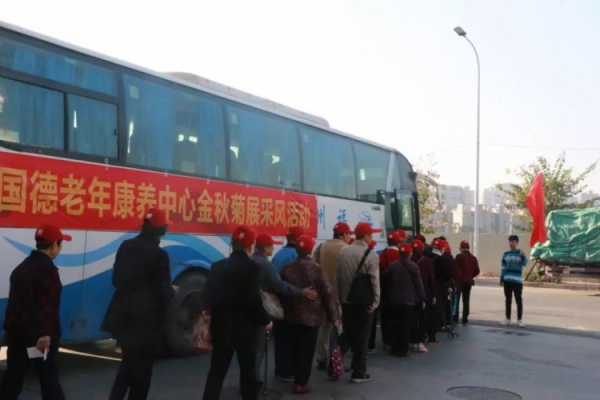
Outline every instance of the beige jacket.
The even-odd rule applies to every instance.
[[[340,255],[342,249],[348,246],[342,239],[329,239],[318,246],[314,253],[313,260],[323,268],[333,292],[336,300],[338,299],[337,272],[337,268]]]
[[[358,265],[368,247],[366,243],[361,240],[357,240],[351,245],[344,247],[341,251],[339,261],[337,267],[337,278],[339,298],[342,304],[348,304],[347,299],[353,281],[356,275]],[[374,293],[374,301],[372,307],[377,308],[380,302],[379,258],[375,250],[372,249],[364,264],[362,270],[367,272],[370,275]]]

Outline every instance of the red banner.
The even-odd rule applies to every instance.
[[[543,184],[544,177],[542,173],[539,173],[536,177],[525,201],[526,205],[530,212],[533,222],[533,227],[529,245],[533,248],[536,243],[545,243],[547,239],[547,233],[545,223],[545,200]]]
[[[1,152],[0,157],[0,227],[34,228],[42,222],[52,222],[65,229],[127,231],[139,229],[144,214],[150,207],[157,207],[165,211],[173,222],[171,232],[193,233],[230,234],[236,225],[245,224],[255,227],[256,231],[284,237],[288,226],[302,226],[314,237],[317,233],[317,201],[315,196],[280,190],[262,188],[253,186],[110,166],[14,153]]]

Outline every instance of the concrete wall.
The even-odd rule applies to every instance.
[[[508,248],[508,235],[504,234],[480,234],[479,253],[478,257],[481,271],[482,273],[486,272],[491,274],[496,277],[500,277],[500,264],[502,255]],[[447,233],[449,234],[441,234],[447,238],[451,246],[453,255],[457,254],[459,250],[459,245],[461,241],[466,240],[473,244],[473,234],[465,233]],[[520,249],[529,257],[531,249],[529,245],[530,234],[519,234],[520,244]],[[428,235],[427,239],[430,243],[434,235]]]

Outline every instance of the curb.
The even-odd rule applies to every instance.
[[[600,284],[594,283],[562,283],[540,282],[531,282],[525,281],[523,286],[530,287],[547,288],[568,290],[579,291],[600,291]],[[475,286],[499,286],[499,278],[475,278]]]

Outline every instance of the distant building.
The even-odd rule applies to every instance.
[[[440,198],[442,204],[450,209],[453,209],[460,204],[474,204],[474,192],[468,187],[457,186],[451,185],[441,185],[438,187],[438,191]]]
[[[501,204],[506,204],[510,201],[508,196],[503,192],[495,187],[494,187],[484,189],[483,194],[483,205],[488,206],[495,206]],[[511,190],[513,184],[505,183],[501,185],[504,190]]]

